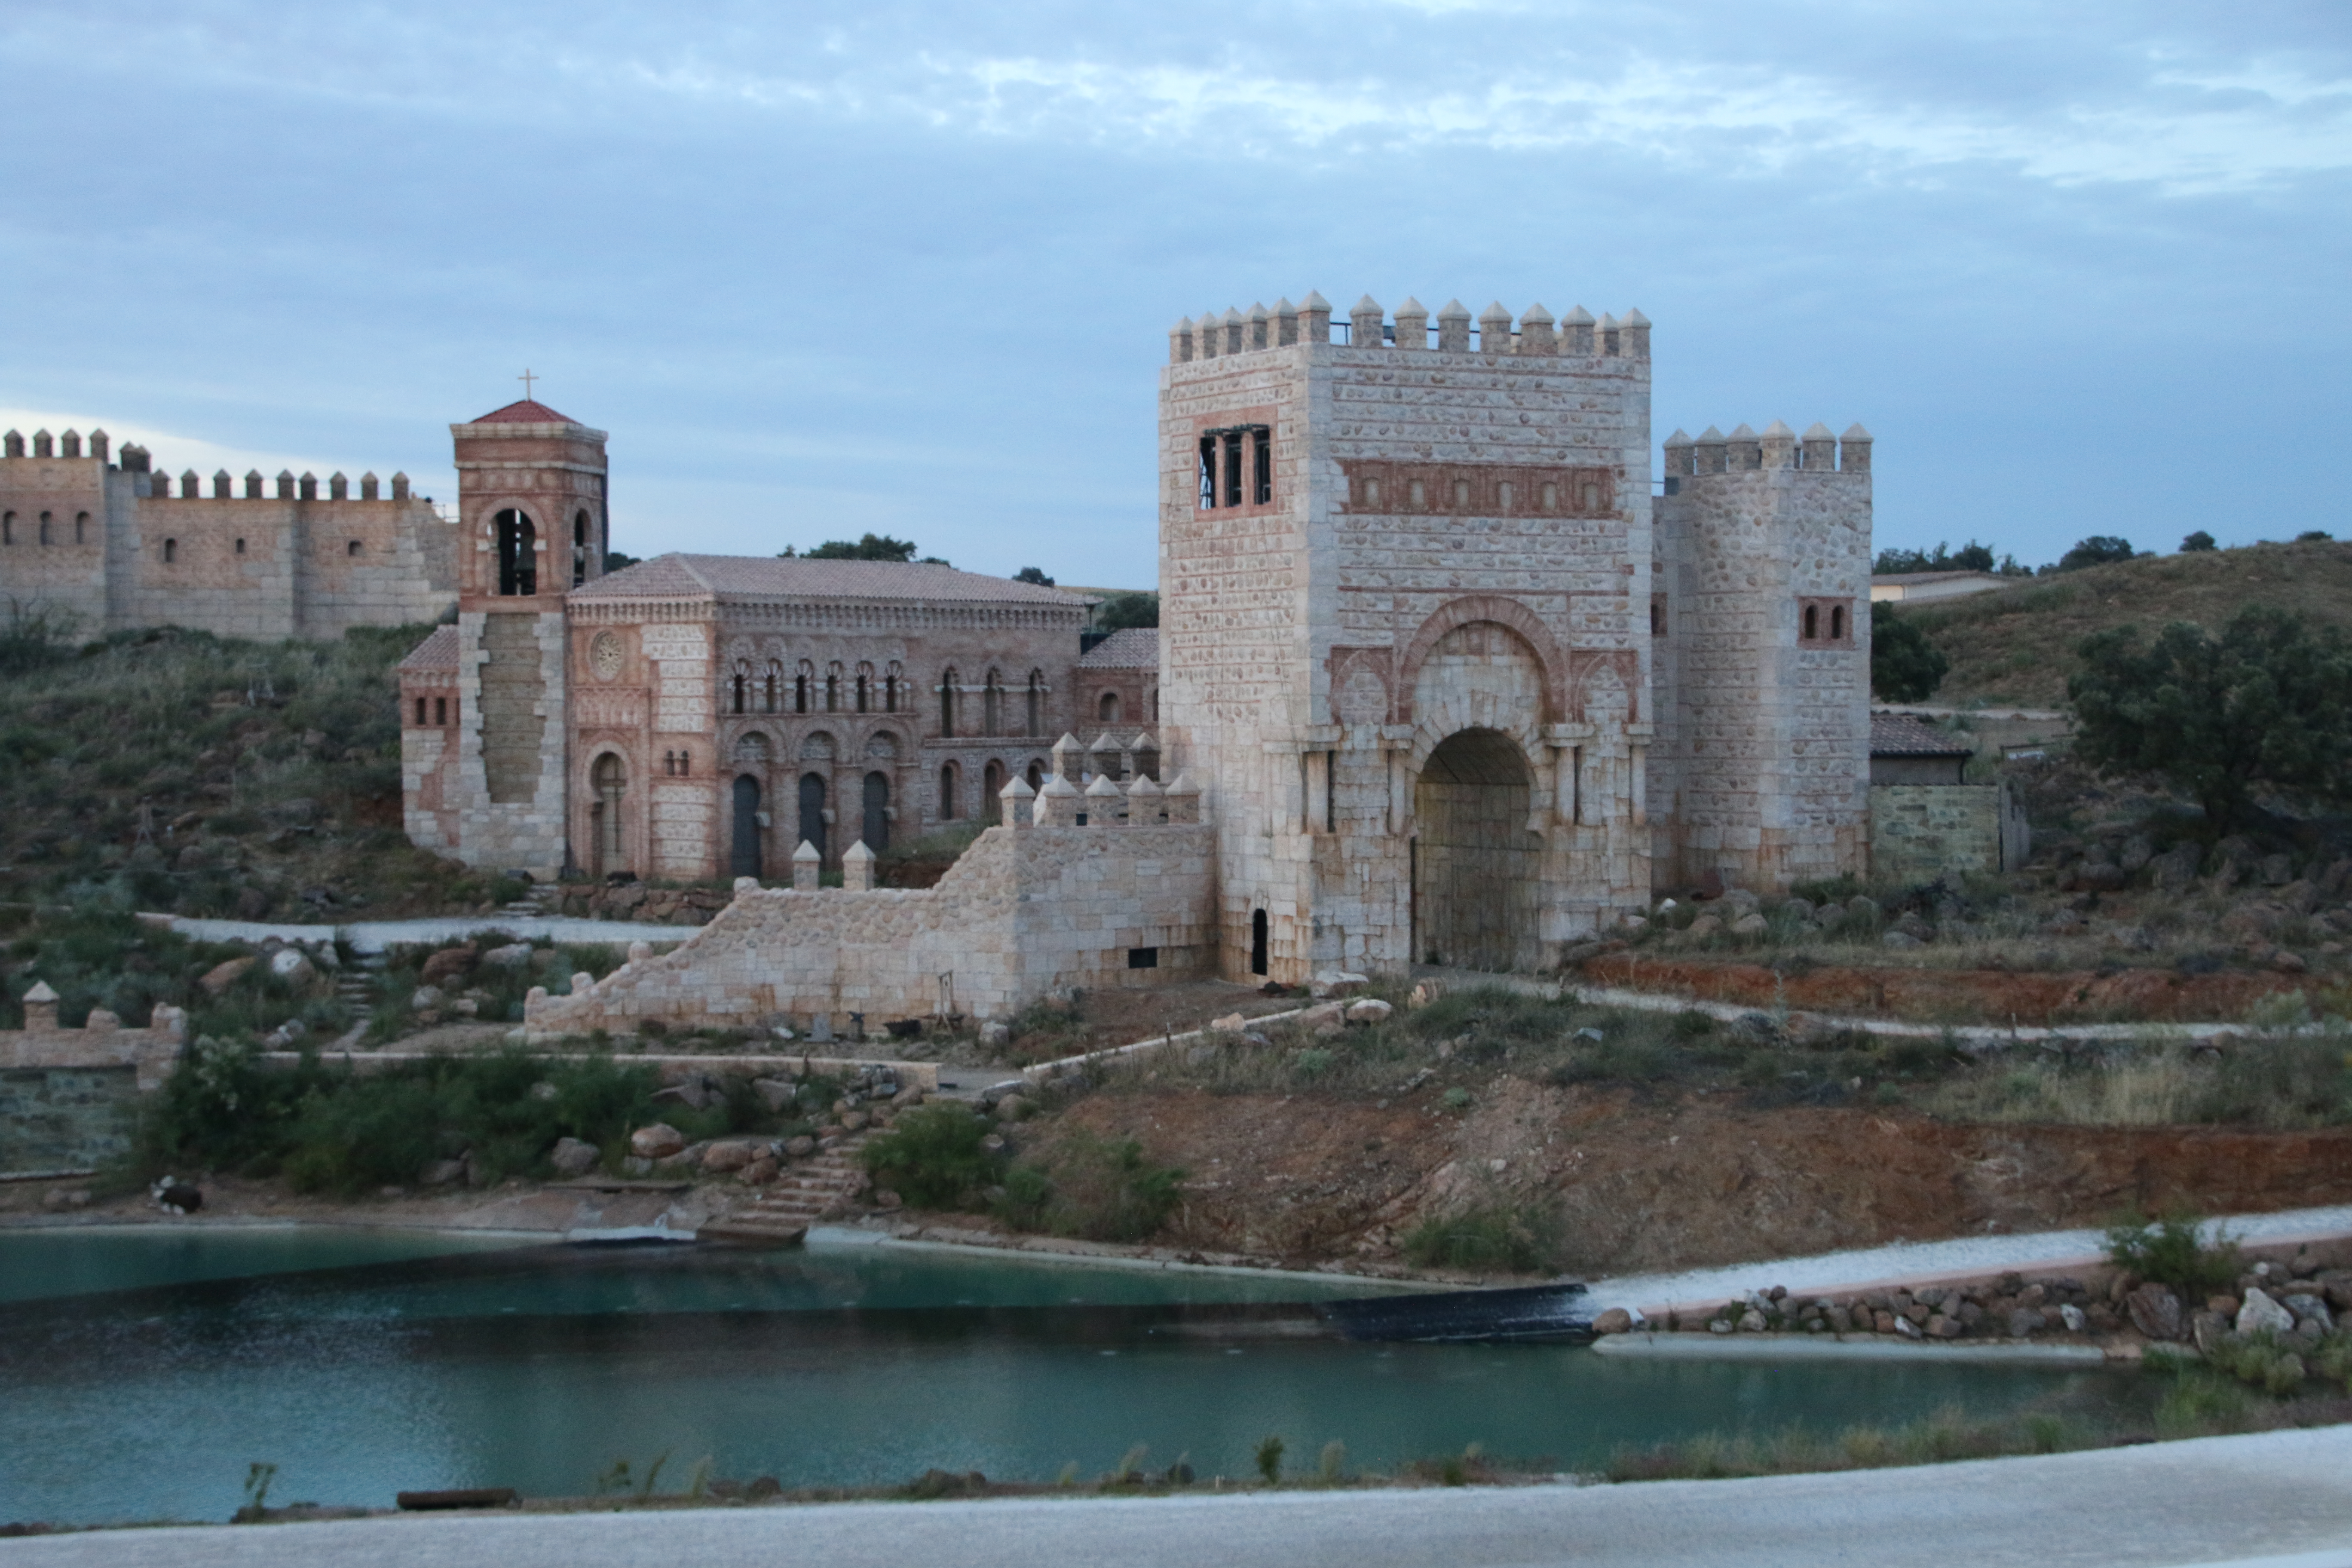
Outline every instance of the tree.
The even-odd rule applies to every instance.
[[[2060,559],[2054,570],[2064,572],[2134,559],[2136,552],[2128,541],[2119,536],[2091,536],[2079,542]]]
[[[617,551],[608,551],[604,556],[604,572],[609,574],[638,563],[640,559]]]
[[[917,547],[913,542],[866,532],[856,542],[827,541],[805,552],[806,559],[876,561],[905,563],[913,561]],[[779,558],[791,558],[799,552],[788,546]]]
[[[2332,534],[2323,530],[2313,530],[2301,532],[2296,536],[2296,542],[2332,542]]]
[[[1160,623],[1160,600],[1156,593],[1130,592],[1113,595],[1097,606],[1094,618],[1096,629],[1107,631],[1143,627],[1156,628]]]
[[[1951,551],[1946,542],[1940,541],[1932,552],[1890,548],[1880,552],[1872,568],[1876,574],[1896,574],[1939,571],[1972,571],[1993,572],[1996,568],[1996,558],[1990,547],[1970,539],[1959,551]]]
[[[2200,530],[2192,532],[2184,537],[2179,547],[2181,552],[2212,552],[2217,549],[2216,542],[2210,532]]]
[[[1036,585],[1055,586],[1055,579],[1035,566],[1024,566],[1014,574],[1013,581]]]
[[[1885,700],[1916,702],[1931,695],[1948,669],[1948,660],[1915,623],[1900,616],[1888,605],[1874,606],[1872,623],[1871,681],[1874,693]]]
[[[2083,668],[2068,683],[2077,721],[2077,754],[2101,767],[2161,775],[2203,805],[2209,822],[2221,828],[2248,816],[2257,790],[2266,788],[2330,805],[2352,802],[2352,646],[2336,627],[2311,626],[2300,616],[2257,605],[2242,611],[2217,638],[2197,625],[2175,622],[2144,646],[2137,626],[2126,626],[2095,634],[2078,646]]]

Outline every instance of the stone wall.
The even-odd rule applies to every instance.
[[[128,1151],[135,1096],[159,1089],[185,1040],[185,1016],[177,1008],[158,1005],[145,1028],[125,1028],[111,1012],[93,1008],[82,1028],[64,1028],[58,1022],[58,997],[46,984],[37,984],[24,999],[25,1028],[0,1032],[0,1174],[89,1170]]]
[[[802,1026],[820,1014],[845,1027],[848,1014],[862,1014],[866,1027],[950,1011],[979,1019],[1003,1019],[1033,1001],[1070,988],[1155,984],[1213,970],[1213,830],[1197,825],[996,826],[982,834],[932,889],[743,889],[718,916],[668,954],[640,957],[570,997],[531,996],[525,1023],[534,1042],[603,1029],[625,1032],[648,1017],[680,1026],[754,1024],[781,1017]]]
[[[428,500],[410,496],[403,475],[384,496],[373,474],[364,477],[355,496],[343,475],[277,478],[182,475],[176,497],[169,474],[147,471],[145,454],[125,447],[121,466],[110,462],[98,432],[87,455],[0,457],[0,596],[70,612],[89,632],[172,624],[243,638],[335,637],[350,627],[426,622],[445,613],[456,599],[455,530],[442,521]]]
[[[2020,863],[2030,846],[2011,829],[2011,846],[2020,853],[2018,861],[2006,860],[2003,830],[2011,816],[2022,820],[2010,791],[2001,785],[1901,784],[1870,788],[1870,874],[1874,879],[1912,885],[1965,874],[1997,872]]]

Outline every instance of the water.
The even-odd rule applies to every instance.
[[[514,1248],[519,1238],[511,1234],[289,1226],[181,1227],[163,1225],[0,1231],[0,1303],[198,1281],[400,1260],[460,1252]]]
[[[1718,1430],[1905,1421],[1949,1405],[1984,1413],[2116,1395],[2114,1375],[1939,1364],[1676,1363],[1598,1357],[1578,1347],[1425,1347],[1188,1337],[1169,1331],[1233,1313],[1219,1304],[1294,1301],[1361,1289],[1351,1284],[1069,1266],[866,1247],[772,1252],[547,1246],[351,1264],[352,1236],[316,1237],[326,1267],[300,1272],[171,1282],[0,1306],[0,1519],[76,1522],[224,1518],[236,1508],[249,1460],[280,1466],[271,1500],[387,1505],[397,1489],[509,1484],[534,1496],[581,1494],[620,1458],[638,1473],[665,1454],[664,1489],[681,1484],[706,1455],[718,1477],[773,1476],[787,1486],[897,1483],[932,1467],[1048,1481],[1070,1463],[1095,1478],[1142,1444],[1152,1468],[1187,1458],[1201,1476],[1249,1474],[1259,1439],[1284,1436],[1295,1468],[1310,1469],[1326,1441],[1343,1440],[1350,1466],[1377,1469],[1465,1447],[1572,1468],[1597,1463],[1616,1447]],[[0,1277],[13,1272],[19,1237],[0,1237]]]

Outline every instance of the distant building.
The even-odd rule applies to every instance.
[[[1897,784],[1957,784],[1964,783],[1967,762],[1975,755],[1975,748],[1967,739],[1904,715],[1874,714],[1870,722],[1870,783],[1873,787]]]
[[[1869,597],[1874,602],[1910,602],[1961,596],[2012,586],[2023,579],[1989,572],[1957,570],[1903,574],[1873,574]]]
[[[234,478],[224,469],[205,479],[190,468],[174,481],[136,444],[113,452],[106,432],[40,431],[29,439],[11,430],[0,445],[0,597],[23,609],[69,613],[92,632],[173,625],[243,637],[335,637],[350,627],[432,622],[456,602],[456,531],[396,472],[384,489],[372,471],[353,484],[344,474]]]

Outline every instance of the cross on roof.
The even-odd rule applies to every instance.
[[[530,400],[532,393],[532,383],[538,378],[528,369],[518,377],[526,383],[526,400]]]

